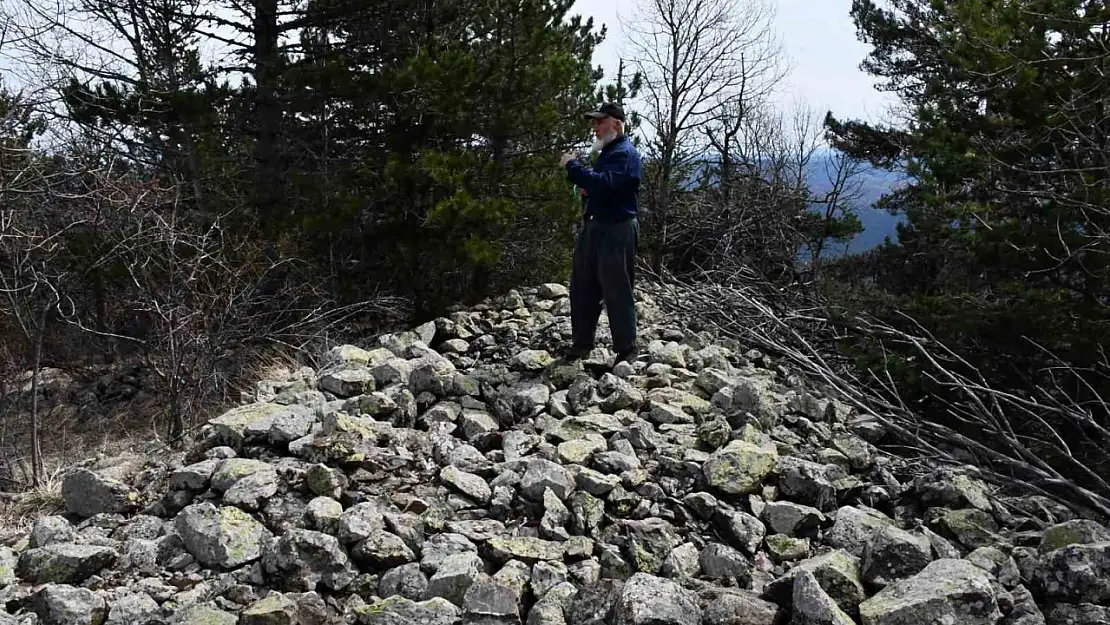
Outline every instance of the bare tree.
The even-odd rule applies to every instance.
[[[814,196],[810,189],[814,159],[821,147],[820,127],[806,106],[797,106],[790,112],[774,110],[767,101],[751,101],[742,109],[726,106],[705,130],[718,157],[720,166],[709,173],[717,178],[707,180],[695,190],[678,197],[672,207],[668,251],[672,254],[668,263],[672,269],[698,271],[744,267],[770,279],[795,280],[798,254],[805,242],[813,203],[827,198]]]
[[[823,192],[811,193],[807,229],[808,238],[806,245],[809,255],[808,261],[814,278],[820,271],[822,254],[828,245],[834,242],[848,243],[857,234],[862,231],[862,225],[858,218],[858,204],[862,196],[863,176],[865,165],[862,160],[838,151],[828,155],[823,162]]]
[[[92,139],[98,145],[110,145],[131,162],[162,175],[187,181],[197,205],[204,206],[197,146],[199,129],[193,115],[183,113],[182,101],[195,96],[212,74],[202,67],[199,51],[202,40],[198,34],[203,0],[27,0],[0,7],[0,17],[18,36],[11,47],[25,73],[24,80],[52,93],[52,101],[38,103],[41,110],[57,116],[51,127],[61,145],[72,146]]]
[[[642,0],[637,18],[630,25],[631,57],[642,77],[646,110],[643,117],[651,133],[646,145],[648,154],[659,163],[648,186],[651,225],[663,249],[667,246],[670,208],[677,185],[691,174],[690,168],[707,150],[702,130],[722,117],[722,111],[732,111],[734,119],[741,119],[744,111],[769,93],[786,71],[779,43],[771,27],[775,15],[774,4],[764,0]],[[652,264],[658,266],[661,261],[658,249]]]
[[[14,327],[24,338],[23,355],[31,371],[31,457],[33,486],[38,486],[44,477],[40,435],[39,388],[43,359],[43,349],[49,316],[57,308],[68,273],[55,262],[62,251],[62,241],[67,232],[79,226],[82,221],[57,207],[50,199],[66,201],[76,199],[63,193],[50,197],[71,178],[73,173],[35,154],[28,145],[40,127],[23,101],[0,90],[0,298],[0,313],[9,326]]]
[[[170,443],[180,443],[192,419],[213,405],[224,405],[234,377],[255,351],[278,343],[296,351],[337,324],[374,306],[381,308],[395,303],[383,299],[341,306],[292,271],[298,261],[288,258],[269,261],[260,244],[223,226],[228,214],[200,218],[182,206],[180,187],[107,172],[90,183],[103,210],[115,223],[110,232],[111,244],[104,253],[86,263],[87,272],[106,268],[125,274],[127,287],[115,293],[116,305],[132,324],[115,324],[109,333],[88,324],[89,312],[75,297],[65,297],[56,305],[61,319],[91,334],[116,338],[137,346],[143,363],[152,371],[166,393],[165,418]]]

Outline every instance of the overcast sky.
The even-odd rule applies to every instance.
[[[773,0],[777,5],[776,30],[793,65],[793,69],[782,89],[784,105],[799,97],[819,113],[831,109],[837,117],[877,121],[885,116],[886,110],[893,100],[890,95],[876,90],[872,78],[858,68],[870,48],[857,39],[854,24],[849,14],[851,0]],[[607,80],[614,77],[625,36],[621,26],[622,19],[627,22],[635,13],[638,0],[578,0],[571,12],[594,18],[596,24],[605,24],[608,29],[606,40],[595,53],[595,62],[605,69]]]
[[[884,117],[892,98],[874,88],[872,79],[858,68],[869,47],[856,39],[855,27],[849,14],[851,0],[769,0],[777,6],[776,29],[787,55],[794,65],[781,90],[780,103],[787,107],[793,100],[802,99],[818,115],[830,109],[839,117],[877,121]],[[594,61],[606,70],[606,81],[614,78],[622,49],[627,46],[621,20],[627,21],[635,14],[638,0],[577,0],[571,12],[594,18],[595,23],[608,26],[608,37],[596,52]],[[0,58],[0,72],[12,68],[11,60]],[[18,88],[19,77],[8,75],[8,86]],[[0,4],[7,8],[25,0],[0,0]]]

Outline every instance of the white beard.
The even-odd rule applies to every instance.
[[[595,153],[599,152],[618,137],[618,133],[614,131],[600,137],[596,137],[592,145],[591,152]]]

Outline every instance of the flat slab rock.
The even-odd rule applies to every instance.
[[[980,568],[965,560],[941,559],[932,562],[916,575],[896,582],[860,604],[861,625],[940,625],[944,624],[975,625],[995,625],[1002,617],[990,576]]]

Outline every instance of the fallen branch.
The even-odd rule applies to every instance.
[[[1087,407],[1060,391],[1057,372],[1053,388],[1033,386],[1024,398],[1013,391],[994,388],[977,369],[915,324],[920,334],[911,334],[874,319],[859,317],[852,319],[847,330],[829,320],[821,306],[794,293],[788,294],[751,274],[705,274],[694,280],[644,270],[654,280],[662,309],[699,319],[722,334],[789,361],[800,373],[826,386],[829,394],[885,426],[904,448],[946,464],[967,465],[969,456],[984,478],[998,486],[1042,495],[1086,517],[1097,516],[1110,520],[1110,483],[1075,452],[1053,423],[1069,423],[1088,431],[1088,448],[1110,450],[1110,432],[1096,417],[1096,410],[1107,405],[1088,384],[1088,391],[1096,397]],[[885,345],[909,346],[917,354],[924,375],[947,392],[935,398],[947,417],[977,430],[975,439],[914,409],[903,400],[887,368],[857,373],[848,361],[836,354],[836,343],[850,336],[868,336]],[[1080,374],[1061,362],[1058,371],[1081,378]],[[1046,432],[1035,438],[1030,432],[1033,422]],[[1105,364],[1095,375],[1106,376],[1110,368]],[[1023,420],[1016,428],[1014,417],[1019,414]]]

